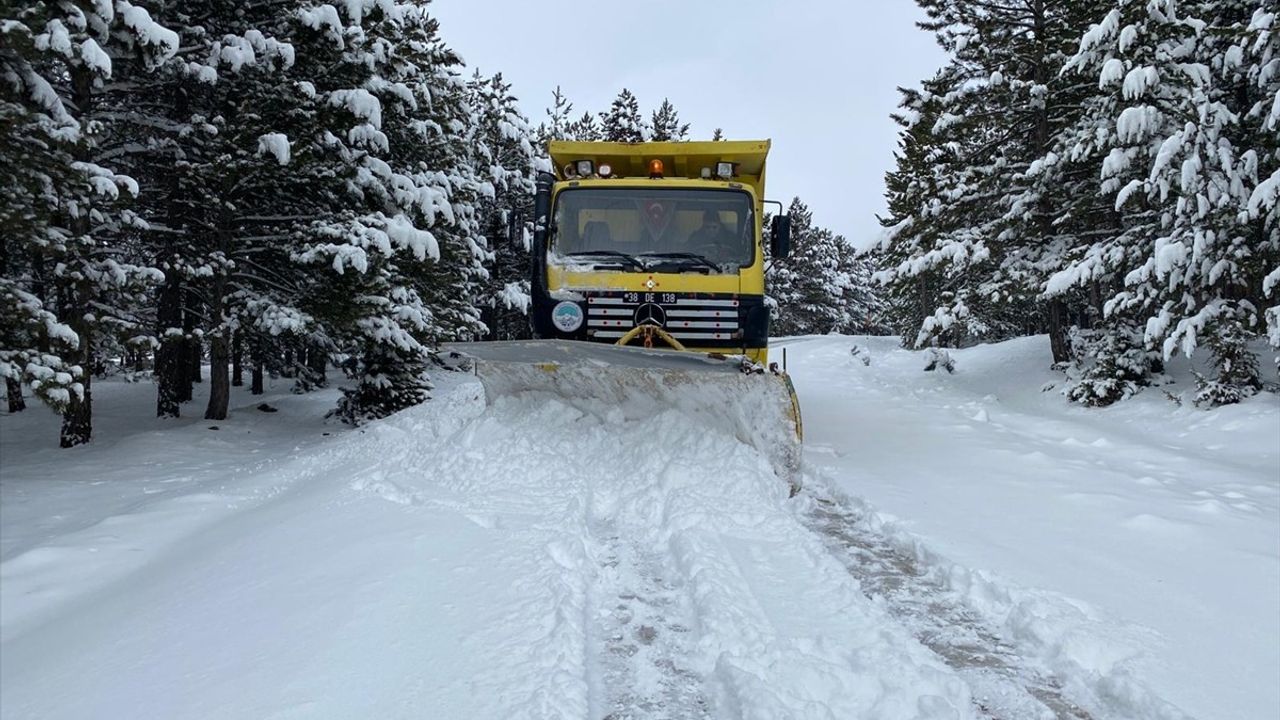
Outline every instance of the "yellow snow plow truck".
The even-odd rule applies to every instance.
[[[765,170],[770,141],[637,142],[633,143],[551,141],[548,150],[556,172],[538,176],[532,248],[530,317],[535,340],[468,344],[454,348],[474,358],[488,397],[540,389],[577,403],[604,403],[625,413],[690,412],[766,452],[779,472],[795,484],[802,430],[798,403],[786,369],[769,362],[763,222]],[[790,219],[779,212],[770,227],[771,257],[785,257],[789,249]]]

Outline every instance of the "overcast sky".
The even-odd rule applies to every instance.
[[[534,125],[543,119],[554,88],[559,85],[578,113],[605,110],[624,86],[636,95],[646,116],[667,97],[692,128],[691,139],[709,139],[715,127],[723,127],[727,139],[772,139],[767,190],[769,198],[785,201],[798,194],[814,212],[815,220],[863,247],[880,231],[874,215],[884,212],[883,174],[891,168],[897,128],[887,115],[897,106],[897,85],[915,85],[941,65],[943,57],[930,35],[913,25],[923,15],[911,0],[646,0],[626,3],[606,0],[543,0],[527,1],[434,0],[430,9],[440,20],[443,39],[463,56],[469,67],[490,74],[502,71]]]

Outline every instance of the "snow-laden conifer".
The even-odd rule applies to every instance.
[[[162,63],[178,50],[176,34],[155,22],[145,6],[128,2],[35,2],[8,6],[0,22],[4,41],[0,56],[4,93],[0,100],[6,138],[1,149],[8,189],[1,214],[14,225],[6,224],[3,296],[11,318],[5,339],[5,378],[25,380],[64,414],[60,443],[66,448],[90,441],[92,433],[92,379],[102,348],[143,341],[135,311],[140,304],[139,293],[162,276],[132,250],[128,237],[146,224],[128,205],[138,194],[138,180],[115,171],[103,156],[104,114],[99,102],[105,85],[120,76],[111,53],[135,57],[146,70]]]
[[[1215,355],[1221,372],[1217,382],[1235,387],[1234,395],[1245,397],[1259,386],[1255,363],[1241,361],[1243,343],[1265,325],[1266,276],[1280,261],[1280,232],[1276,225],[1274,202],[1258,201],[1259,189],[1276,166],[1274,131],[1267,128],[1266,95],[1274,96],[1275,80],[1249,61],[1267,65],[1275,55],[1275,41],[1268,32],[1258,32],[1259,3],[1243,0],[1236,2],[1121,2],[1085,33],[1067,70],[1091,74],[1099,89],[1082,121],[1076,152],[1101,157],[1101,193],[1113,201],[1120,226],[1105,233],[1048,282],[1051,291],[1106,279],[1104,309],[1106,316],[1134,318],[1144,326],[1143,340],[1167,359],[1176,353],[1191,355],[1204,345]],[[1215,392],[1214,398],[1230,398],[1233,393]]]
[[[774,316],[771,333],[778,335],[823,334],[832,332],[873,333],[878,331],[882,311],[880,299],[871,285],[868,259],[859,256],[843,237],[813,223],[812,212],[799,198],[794,198],[788,208],[792,232],[792,253],[785,259],[774,258],[769,262],[768,292],[773,304]]]
[[[538,157],[545,153],[534,148],[533,131],[518,108],[510,86],[499,74],[486,79],[477,72],[468,84],[470,109],[476,120],[472,163],[493,183],[494,195],[480,197],[478,212],[482,231],[489,239],[490,254],[485,262],[488,273],[481,302],[488,338],[493,339],[516,339],[529,337],[529,231],[526,226],[532,213],[535,167]],[[563,119],[547,111],[562,133]],[[554,99],[566,111],[566,102],[557,90]]]
[[[687,140],[690,124],[681,122],[678,113],[669,100],[664,98],[662,104],[652,113],[650,122],[651,134],[650,140],[655,141]]]
[[[599,113],[600,140],[618,142],[641,142],[650,138],[652,130],[643,120],[637,98],[625,87],[613,101],[608,111]],[[580,139],[595,139],[584,137]]]

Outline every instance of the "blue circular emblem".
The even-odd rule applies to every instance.
[[[552,321],[556,328],[563,332],[572,332],[580,328],[583,323],[583,312],[580,306],[576,303],[568,301],[563,301],[556,305],[552,312]]]

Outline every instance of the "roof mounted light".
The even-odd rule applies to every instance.
[[[595,170],[594,161],[587,159],[576,161],[576,171],[579,176],[588,177],[594,174]]]
[[[649,170],[649,175],[651,179],[661,179],[664,175],[664,165],[662,160],[656,158],[650,160],[648,164]]]
[[[700,177],[703,179],[712,179],[712,169],[709,167],[702,167],[700,173]]]
[[[716,175],[721,178],[726,179],[734,176],[734,163],[730,162],[717,162],[716,167]]]
[[[602,163],[598,169],[598,173],[601,178],[606,178],[612,175],[612,169],[610,165],[606,163]]]
[[[563,168],[563,173],[566,178],[576,177],[577,174],[573,163],[567,163]]]

